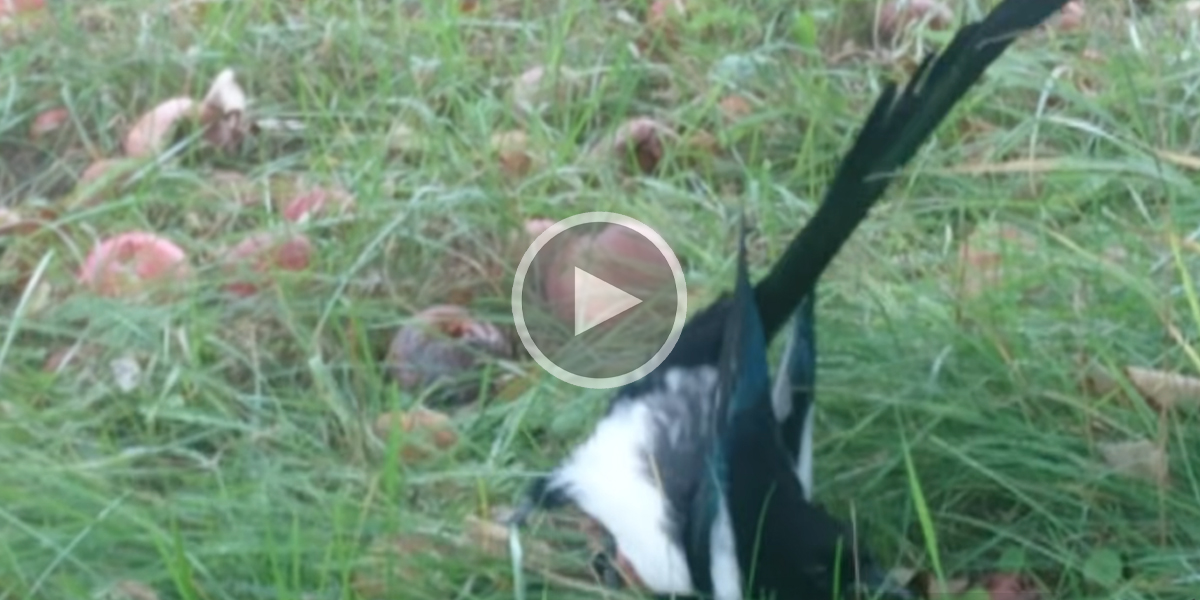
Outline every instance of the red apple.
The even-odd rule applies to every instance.
[[[553,313],[565,322],[575,323],[575,266],[610,284],[638,297],[645,297],[658,291],[661,281],[649,270],[650,265],[661,264],[662,256],[658,249],[647,237],[622,226],[609,225],[596,234],[572,239],[565,251],[551,261],[543,286],[543,291]],[[596,305],[598,311],[607,310],[603,305]]]
[[[309,267],[313,250],[311,242],[302,234],[278,234],[270,232],[259,232],[248,237],[227,251],[222,262],[225,271],[234,275],[236,279],[225,286],[226,290],[238,296],[249,296],[258,292],[265,279],[270,282],[269,273],[276,270],[291,271],[301,271]]]
[[[188,279],[191,273],[186,254],[179,246],[164,238],[148,232],[135,231],[121,234],[107,239],[98,244],[87,257],[78,274],[79,282],[97,294],[110,297],[119,297],[136,295],[153,285],[178,282]]]
[[[0,18],[4,18],[24,12],[28,12],[43,9],[45,5],[45,0],[0,0]]]
[[[30,128],[30,139],[37,140],[50,133],[59,129],[68,123],[70,119],[70,112],[65,108],[60,107],[44,111],[36,116]]]
[[[298,194],[287,202],[282,210],[282,215],[287,221],[296,222],[315,217],[325,212],[335,212],[348,210],[354,206],[356,200],[350,193],[338,188],[315,187]]]

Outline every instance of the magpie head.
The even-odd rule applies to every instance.
[[[805,503],[797,509],[797,515],[804,523],[805,530],[811,534],[796,543],[795,550],[801,566],[799,575],[812,581],[813,597],[852,600],[914,600],[916,596],[896,582],[883,570],[870,552],[860,544],[854,544],[852,531],[841,522],[818,505]]]

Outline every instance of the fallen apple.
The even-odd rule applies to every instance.
[[[626,121],[609,136],[598,143],[589,150],[589,157],[596,159],[610,157],[622,162],[632,154],[638,168],[642,172],[648,174],[656,171],[665,153],[665,143],[678,141],[678,136],[669,126],[649,117],[638,117]]]
[[[300,192],[285,203],[281,213],[286,220],[293,222],[302,222],[325,213],[338,213],[349,210],[355,205],[355,199],[349,192],[337,187],[322,187],[310,188]]]
[[[880,7],[876,23],[876,30],[881,41],[888,42],[894,41],[909,28],[920,23],[927,23],[932,30],[944,30],[953,24],[954,12],[945,4],[937,0],[889,0]]]
[[[490,141],[492,150],[497,156],[501,170],[506,175],[512,177],[522,177],[529,173],[535,163],[529,149],[529,137],[523,130],[512,130],[494,134]]]
[[[250,236],[231,248],[225,253],[222,264],[226,272],[235,279],[226,285],[225,289],[233,294],[245,297],[257,293],[263,283],[271,281],[270,273],[274,271],[301,271],[308,268],[313,252],[313,246],[306,236],[300,233],[280,234],[269,232],[260,232]]]
[[[576,278],[575,269],[579,268],[605,282],[639,298],[647,298],[660,291],[661,278],[653,266],[663,264],[662,252],[639,229],[610,224],[596,234],[583,236],[570,240],[566,250],[552,259],[543,276],[542,290],[553,314],[566,323],[575,323],[577,309],[575,296]],[[584,314],[584,320],[599,320],[599,313],[608,310],[604,303],[586,304],[580,309],[586,312],[593,309],[598,314]],[[612,322],[608,321],[599,326],[606,326]]]
[[[126,135],[123,146],[126,155],[130,157],[142,157],[156,154],[161,151],[168,142],[177,124],[186,118],[199,116],[197,103],[190,97],[177,97],[162,102],[140,117]]]
[[[61,107],[47,110],[38,114],[34,119],[30,127],[30,138],[33,140],[38,140],[66,125],[70,120],[70,112],[65,108]]]
[[[163,284],[177,283],[188,279],[191,273],[186,254],[181,248],[169,240],[152,233],[134,231],[120,234],[104,240],[97,245],[86,258],[78,274],[78,280],[87,288],[100,295],[110,297],[123,297],[135,295]]]
[[[385,441],[398,429],[403,435],[399,447],[399,456],[404,463],[420,462],[430,457],[437,451],[445,451],[457,444],[458,436],[455,431],[450,417],[443,413],[422,407],[418,407],[411,410],[383,413],[375,420],[374,427],[376,435]]]
[[[488,358],[503,358],[511,355],[510,341],[496,325],[475,319],[467,309],[456,305],[435,305],[416,314],[411,322],[400,328],[390,344],[387,359],[388,368],[402,388],[415,391],[437,386],[437,398],[455,404],[473,401],[477,396],[479,388],[479,368]]]

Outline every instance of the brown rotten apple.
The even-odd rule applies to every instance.
[[[420,391],[436,386],[434,398],[457,404],[473,401],[478,395],[480,368],[489,358],[502,358],[511,356],[511,345],[503,332],[494,325],[475,319],[466,308],[454,305],[436,305],[420,312],[396,333],[389,348],[387,363],[392,375],[405,390]]]

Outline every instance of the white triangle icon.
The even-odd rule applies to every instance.
[[[574,290],[575,302],[574,307],[575,335],[577,336],[641,303],[642,300],[575,266],[574,273]]]

